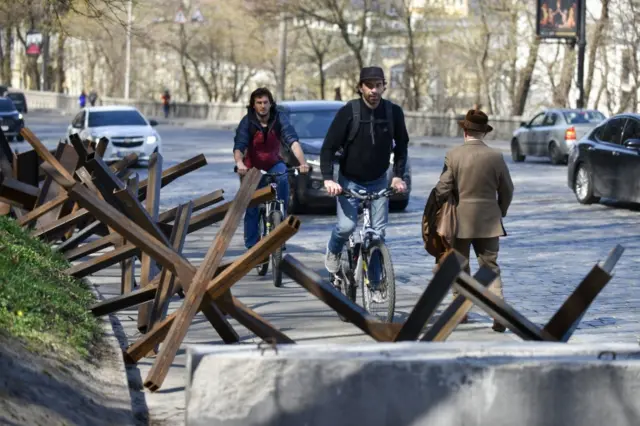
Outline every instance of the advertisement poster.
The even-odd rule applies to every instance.
[[[537,33],[540,38],[574,38],[578,36],[578,28],[580,0],[538,0],[537,7]]]

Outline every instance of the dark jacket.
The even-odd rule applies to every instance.
[[[353,141],[347,142],[353,114],[351,105],[349,102],[338,111],[325,137],[321,152],[321,169],[324,180],[333,180],[333,163],[334,155],[339,149],[345,148],[340,160],[340,171],[346,178],[359,183],[370,182],[382,177],[390,166],[390,154],[394,153],[394,164],[393,173],[395,177],[403,177],[407,160],[407,150],[409,138],[405,123],[403,111],[398,105],[392,104],[394,127],[394,135],[390,134],[388,124],[384,123],[371,124],[372,114],[375,119],[382,120],[386,119],[384,106],[382,101],[376,109],[372,111],[361,98],[361,119],[358,132]]]
[[[233,151],[238,150],[245,154],[251,140],[251,136],[250,127],[254,127],[258,131],[263,131],[262,126],[256,115],[255,111],[251,108],[248,108],[247,114],[243,117],[236,130]],[[295,130],[289,121],[286,115],[280,113],[273,104],[267,128],[271,130],[278,120],[279,122],[281,142],[290,147],[292,143],[298,141],[298,136]]]

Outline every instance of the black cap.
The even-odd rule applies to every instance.
[[[385,80],[384,73],[382,68],[373,66],[371,67],[363,67],[360,72],[360,83],[366,80],[374,80],[376,79]]]

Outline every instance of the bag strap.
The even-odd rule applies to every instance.
[[[347,142],[352,142],[355,138],[360,126],[361,110],[360,99],[350,100],[349,102],[352,108],[352,119],[349,134],[347,138]]]
[[[382,101],[384,102],[385,106],[385,113],[389,128],[392,139],[394,139],[395,135],[394,130],[393,106],[392,102],[384,99]]]

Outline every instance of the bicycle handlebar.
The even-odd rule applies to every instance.
[[[388,187],[378,192],[368,193],[363,194],[347,189],[343,189],[342,194],[347,198],[354,198],[362,200],[370,200],[368,201],[376,200],[383,197],[388,197],[396,192],[394,188]]]
[[[271,173],[261,170],[260,171],[262,175],[266,175],[272,177],[277,177],[282,176],[288,174],[292,174],[296,177],[299,173],[299,167],[292,167],[287,169],[285,172],[281,173]],[[234,167],[234,173],[237,173],[239,167],[235,166]]]

